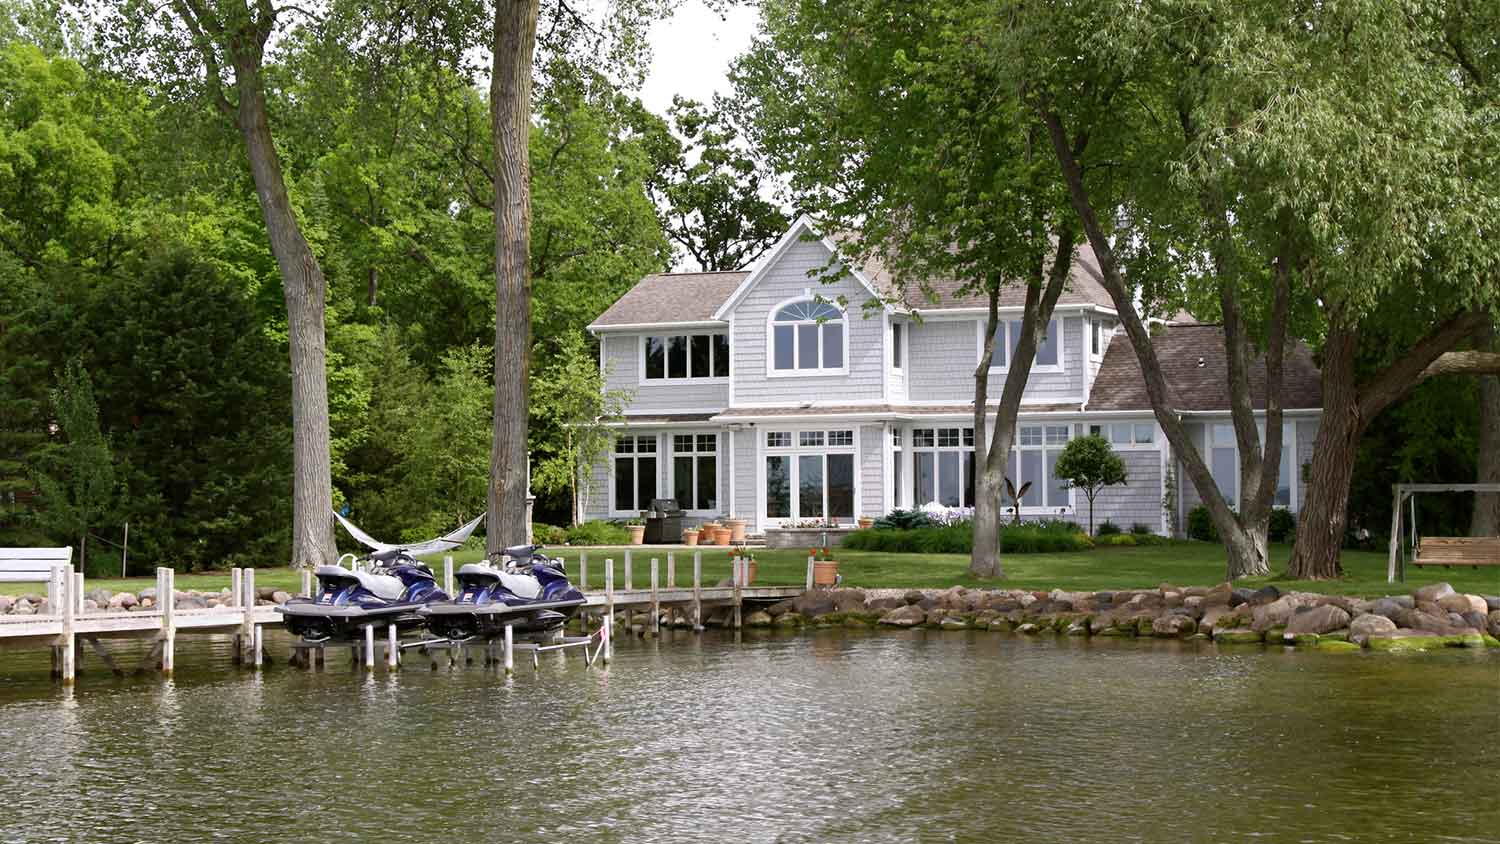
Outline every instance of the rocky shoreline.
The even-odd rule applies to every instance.
[[[750,614],[744,621],[750,627],[798,628],[835,626],[983,630],[1033,634],[1211,640],[1220,644],[1282,644],[1329,650],[1409,651],[1443,647],[1500,647],[1500,597],[1456,593],[1448,583],[1430,584],[1411,593],[1370,600],[1302,592],[1282,592],[1273,585],[1254,591],[1224,583],[1211,587],[1181,587],[1165,584],[1155,589],[1089,592],[951,589],[906,591],[845,589],[816,590]]]
[[[151,610],[157,607],[157,588],[147,587],[137,592],[126,591],[116,592],[102,588],[89,589],[84,595],[83,613],[126,612]],[[174,608],[178,610],[197,609],[221,609],[227,611],[235,609],[229,588],[216,591],[174,590]],[[0,595],[0,615],[45,615],[52,612],[44,595],[33,593],[16,596]],[[292,597],[291,593],[271,587],[258,587],[257,592],[257,606],[279,605]]]

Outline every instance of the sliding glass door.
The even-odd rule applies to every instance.
[[[791,432],[766,432],[767,449],[781,453],[768,453],[764,459],[765,515],[767,519],[792,521],[849,522],[855,518],[855,460],[852,431],[805,432],[798,432],[795,446]]]

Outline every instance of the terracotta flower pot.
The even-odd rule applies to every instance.
[[[860,517],[857,521],[858,528],[863,529],[867,529],[873,527],[875,520],[871,517]]]
[[[746,580],[744,585],[748,586],[754,582],[758,573],[758,564],[753,558],[748,561],[746,568]]]
[[[813,565],[813,581],[815,587],[831,587],[836,584],[838,572],[838,561],[815,561]]]
[[[700,533],[698,529],[685,529],[682,534],[683,544],[690,546],[694,546],[698,545]]]
[[[721,525],[714,528],[713,533],[713,540],[715,545],[727,547],[730,544],[731,532],[730,528]]]
[[[731,542],[736,543],[743,543],[745,539],[747,521],[743,519],[729,518],[725,523],[731,531]]]
[[[632,545],[642,545],[644,540],[645,525],[627,525],[630,536],[630,541]]]

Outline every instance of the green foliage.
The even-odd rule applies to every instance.
[[[568,531],[564,528],[557,526],[541,523],[533,523],[533,542],[540,545],[553,546],[560,546],[568,543]]]
[[[952,554],[969,554],[973,545],[973,522],[964,522],[952,525],[905,528],[886,528],[878,526],[851,532],[840,546],[853,550],[895,553]],[[1025,522],[1001,526],[1001,545],[1003,553],[1039,553],[1086,550],[1093,547],[1093,542],[1070,522]]]
[[[1138,536],[1153,535],[1152,527],[1143,523],[1136,522],[1132,524],[1130,530],[1131,534]]]
[[[567,545],[584,545],[605,546],[629,544],[630,534],[621,524],[603,520],[589,520],[569,528],[566,532]]]
[[[1273,508],[1269,516],[1268,537],[1271,542],[1287,542],[1294,539],[1296,526],[1295,518],[1289,510],[1282,508]]]
[[[53,416],[57,429],[57,441],[38,459],[39,469],[35,477],[42,504],[35,514],[36,522],[45,530],[61,538],[77,539],[80,548],[87,546],[86,534],[111,514],[116,501],[117,487],[114,456],[100,428],[99,409],[95,399],[92,381],[80,361],[75,358],[68,362],[51,394]]]
[[[910,529],[933,526],[935,522],[929,515],[922,511],[917,509],[908,510],[896,509],[875,521],[873,527],[879,529]]]
[[[1104,437],[1097,434],[1070,440],[1058,458],[1054,470],[1056,477],[1067,481],[1069,485],[1083,492],[1089,503],[1091,529],[1092,523],[1093,505],[1098,493],[1108,486],[1124,484],[1127,479],[1126,467],[1123,461]],[[1119,527],[1106,522],[1115,533],[1119,533]],[[1100,526],[1100,533],[1104,534],[1104,525]]]
[[[1207,542],[1219,542],[1218,531],[1206,506],[1200,504],[1189,511],[1187,522],[1187,533],[1189,537],[1195,540]]]
[[[596,352],[592,350],[581,332],[569,331],[559,338],[559,350],[532,382],[530,410],[535,431],[552,431],[533,451],[532,485],[539,493],[568,492],[576,515],[580,497],[589,495],[594,475],[589,469],[597,464],[611,445],[614,435],[610,423],[620,418],[631,397],[626,390],[605,390],[605,373],[600,371]]]
[[[1103,530],[1101,525],[1100,535],[1094,539],[1098,546],[1123,546],[1132,547],[1137,545],[1139,537],[1132,534],[1128,534],[1116,532],[1111,534],[1106,534]]]
[[[1101,536],[1118,535],[1122,532],[1120,526],[1110,521],[1106,520],[1099,525],[1097,529],[1097,536]]]

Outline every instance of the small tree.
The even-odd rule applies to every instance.
[[[557,434],[536,444],[535,453],[540,459],[533,468],[532,485],[542,492],[569,491],[572,505],[571,518],[576,525],[581,495],[592,491],[585,486],[592,481],[591,469],[610,446],[613,436],[609,423],[621,417],[633,394],[626,390],[605,390],[605,373],[600,371],[596,358],[580,332],[568,332],[561,337],[559,349],[551,364],[532,382],[531,413],[546,423],[560,426]]]
[[[1066,480],[1071,487],[1082,490],[1089,503],[1089,532],[1092,537],[1094,531],[1094,503],[1097,496],[1106,486],[1124,484],[1127,478],[1126,468],[1124,463],[1104,437],[1096,434],[1069,441],[1056,463],[1054,473],[1060,479]]]
[[[89,531],[113,506],[116,489],[114,462],[110,447],[99,426],[99,413],[90,376],[77,358],[68,362],[51,394],[55,436],[60,434],[63,441],[49,449],[45,459],[48,471],[38,472],[35,478],[43,504],[35,517],[43,529],[78,538],[80,567],[86,565],[86,538]]]

